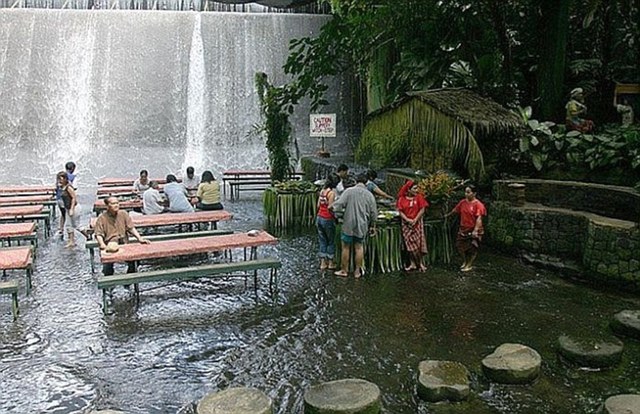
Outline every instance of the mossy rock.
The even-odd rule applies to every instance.
[[[624,310],[614,315],[615,316],[610,324],[611,329],[618,335],[640,339],[640,310]]]
[[[424,400],[431,402],[437,402],[445,400],[454,401],[461,401],[467,399],[470,393],[469,376],[469,372],[465,366],[460,363],[452,361],[442,361],[428,360],[419,362],[418,371],[418,383],[417,387],[418,395]]]
[[[254,388],[240,387],[236,387],[217,392],[208,394],[198,403],[196,412],[199,414],[273,414],[273,404],[271,399],[261,391]]]
[[[381,410],[381,394],[378,386],[370,382],[360,379],[344,379],[324,383],[310,387],[304,394],[304,414],[378,414]]]
[[[621,394],[623,395],[618,395],[607,398],[604,403],[600,408],[599,413],[602,414],[640,414],[640,395],[634,394]]]
[[[624,346],[622,342],[616,338],[610,338],[606,339],[600,338],[578,339],[563,335],[558,338],[559,353],[568,360],[583,367],[602,368],[610,367],[620,362]]]
[[[529,383],[536,379],[540,372],[542,359],[538,352],[524,345],[518,344],[506,343],[499,346],[494,352],[483,359],[482,364],[483,371],[488,378],[496,382],[508,384],[524,384]]]

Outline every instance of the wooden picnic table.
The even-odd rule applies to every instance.
[[[18,206],[4,207],[0,207],[0,217],[20,217],[30,215],[34,215],[43,213],[44,205],[40,204],[38,205]]]
[[[231,200],[238,198],[241,190],[264,190],[267,186],[271,185],[271,172],[268,170],[248,170],[232,169],[223,172],[223,186],[223,195],[226,199],[226,187],[229,186]],[[292,172],[290,178],[300,179],[304,176],[304,172]]]
[[[118,251],[114,253],[101,252],[101,257],[100,259],[102,263],[112,263],[132,261],[137,262],[143,260],[164,258],[204,253],[217,252],[240,248],[255,248],[266,245],[273,245],[277,243],[277,239],[265,231],[261,231],[255,236],[250,236],[245,233],[204,237],[153,242],[149,244],[131,244],[121,245]]]
[[[30,195],[53,195],[56,191],[56,187],[53,185],[41,186],[43,185],[33,185],[23,186],[12,185],[8,186],[0,186],[0,196]]]
[[[116,196],[124,194],[142,194],[143,192],[136,193],[132,186],[123,186],[101,187],[97,188],[97,195],[100,196],[112,195]],[[164,187],[160,184],[159,188],[161,191]]]
[[[29,240],[33,245],[37,245],[36,222],[24,222],[22,223],[6,223],[0,224],[0,240],[7,242],[10,247],[12,241]]]
[[[143,209],[143,201],[140,199],[130,199],[128,200],[120,200],[119,205],[120,209],[124,210],[128,210],[128,211],[136,209]],[[107,207],[103,199],[98,200],[94,203],[93,210],[96,214],[100,214],[102,211],[106,211]]]
[[[190,224],[207,223],[230,220],[232,219],[233,215],[226,211],[220,209],[215,211],[199,211],[187,213],[166,213],[151,215],[131,215],[132,222],[136,228],[151,227],[159,227],[173,225]],[[91,218],[90,227],[94,229],[97,218]]]
[[[49,234],[51,219],[51,210],[45,209],[43,205],[28,205],[26,206],[22,206],[0,207],[0,222],[13,222],[36,221],[43,221],[44,225],[43,227],[45,236],[46,238]]]
[[[31,279],[33,256],[33,247],[20,246],[22,247],[12,247],[0,249],[0,269],[5,273],[9,270],[25,270],[27,279],[26,288],[27,295],[30,293],[31,287]]]
[[[105,178],[98,180],[98,186],[102,187],[125,186],[133,186],[136,179],[126,178]],[[154,179],[149,179],[149,181],[155,181],[161,184],[167,183],[165,178],[156,178]],[[177,180],[180,181],[182,180]]]
[[[55,202],[55,198],[51,195],[33,195],[27,196],[15,195],[17,196],[4,197],[0,197],[0,206],[11,205],[17,205],[42,204],[50,202]]]

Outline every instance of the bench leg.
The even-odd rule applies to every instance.
[[[251,260],[257,260],[257,247],[253,246],[252,248],[251,246],[250,259]]]
[[[94,265],[95,257],[95,252],[93,248],[89,249],[90,258],[90,262],[91,270],[92,274],[95,273],[95,263]]]
[[[18,299],[18,294],[17,292],[13,292],[12,295],[12,309],[13,319],[16,320],[18,316],[19,312]]]
[[[102,289],[102,295],[103,303],[102,308],[103,306],[103,312],[105,315],[108,314],[108,298],[107,289]]]
[[[26,270],[26,294],[27,296],[30,294],[32,286],[32,268],[30,267],[29,266]]]
[[[258,273],[257,269],[253,271],[254,285],[254,289],[257,290],[258,286]]]
[[[136,308],[138,308],[140,303],[140,295],[139,284],[135,283],[137,284],[134,284],[134,293]]]

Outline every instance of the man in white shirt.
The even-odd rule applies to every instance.
[[[147,215],[158,214],[162,213],[166,211],[166,207],[164,205],[164,198],[158,190],[159,186],[157,181],[151,181],[149,184],[150,188],[146,190],[143,194],[143,213]]]
[[[200,183],[200,177],[196,176],[194,168],[190,165],[186,170],[186,177],[183,178],[182,183],[183,187],[188,191],[196,191]]]

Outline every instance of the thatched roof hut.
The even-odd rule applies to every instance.
[[[498,104],[471,91],[464,89],[439,89],[417,92],[411,92],[396,102],[369,114],[367,123],[356,151],[356,158],[359,163],[370,164],[378,168],[408,165],[415,169],[425,169],[431,171],[442,168],[452,168],[459,165],[467,169],[470,176],[478,178],[484,174],[484,164],[483,153],[495,146],[504,144],[505,137],[514,137],[522,127],[522,122],[517,115]]]

